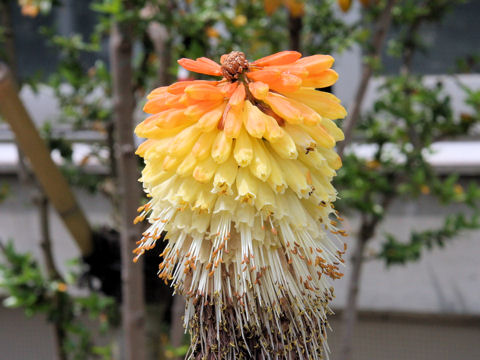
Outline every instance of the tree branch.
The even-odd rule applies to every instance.
[[[363,264],[365,260],[364,253],[366,245],[373,237],[382,217],[378,216],[372,216],[362,215],[362,218],[356,242],[356,248],[351,260],[351,273],[348,284],[347,295],[347,302],[345,306],[342,318],[343,329],[339,360],[348,360],[352,359],[353,351],[353,343],[354,329],[357,321],[358,305],[358,296],[360,288],[360,283]],[[394,194],[385,194],[381,203],[384,213],[386,212],[394,198]],[[399,180],[394,179],[394,185]]]
[[[30,116],[27,112],[19,96],[17,87],[7,66],[0,62],[0,112],[15,134],[18,143],[23,152],[29,159],[36,177],[46,195],[59,214],[62,220],[79,247],[83,255],[89,254],[92,249],[91,229],[85,216],[80,208],[68,183],[50,156],[50,152],[37,130]]]
[[[34,200],[38,207],[40,218],[40,231],[41,233],[40,246],[45,264],[48,279],[51,281],[63,281],[63,279],[55,264],[52,249],[51,242],[49,218],[49,203],[47,198],[39,188],[38,194]],[[54,293],[53,300],[60,315],[53,320],[55,348],[57,360],[67,360],[68,358],[67,354],[64,349],[64,344],[66,336],[65,331],[62,325],[62,316],[61,301],[58,292]]]
[[[38,208],[40,219],[40,234],[41,232],[40,246],[45,263],[47,274],[50,280],[62,280],[60,273],[56,267],[52,251],[49,220],[49,204],[47,198],[40,190],[34,200]]]
[[[343,329],[339,360],[348,360],[352,358],[353,344],[353,334],[356,321],[358,297],[363,261],[363,257],[365,246],[368,241],[368,239],[360,235],[363,233],[367,225],[363,220],[360,229],[360,233],[358,238],[356,240],[356,247],[351,259],[351,273],[348,284],[347,299],[342,319]]]
[[[345,135],[345,140],[338,145],[338,152],[340,156],[343,156],[344,150],[351,140],[353,130],[358,120],[367,89],[374,71],[373,64],[374,61],[369,61],[368,63],[364,63],[362,75],[359,86],[358,86],[355,98],[351,108],[352,109],[343,126],[343,130]],[[377,23],[372,44],[372,50],[370,54],[371,60],[376,60],[380,58],[383,45],[391,23],[392,17],[392,10],[397,0],[388,0],[388,1]]]

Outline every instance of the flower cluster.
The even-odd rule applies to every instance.
[[[159,269],[160,278],[171,281],[176,291],[187,298],[185,325],[192,333],[191,356],[196,359],[208,358],[213,354],[222,359],[259,358],[281,358],[320,359],[324,354],[329,300],[334,296],[329,280],[342,277],[340,267],[345,249],[340,240],[345,233],[337,228],[338,214],[333,205],[337,195],[330,181],[342,162],[334,150],[335,142],[343,139],[343,134],[333,120],[343,118],[347,113],[333,94],[315,90],[333,85],[339,76],[331,67],[335,59],[327,55],[302,56],[296,51],[284,51],[250,63],[242,52],[235,52],[221,56],[221,65],[207,58],[178,60],[186,70],[217,77],[222,79],[185,81],[156,89],[149,95],[144,111],[152,115],[136,127],[136,134],[147,139],[136,151],[146,161],[141,180],[151,201],[139,209],[138,222],[147,217],[151,225],[143,235],[135,252],[138,257],[164,237],[168,240]]]

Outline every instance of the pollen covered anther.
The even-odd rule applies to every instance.
[[[223,76],[229,81],[234,81],[239,79],[239,77],[243,72],[248,71],[249,67],[249,63],[244,53],[237,51],[233,51],[227,55],[222,63],[221,71]]]

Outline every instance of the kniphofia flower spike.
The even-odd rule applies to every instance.
[[[345,249],[339,237],[345,233],[336,227],[339,216],[332,203],[337,198],[331,180],[342,161],[334,150],[335,142],[343,139],[343,134],[333,120],[345,117],[346,113],[339,100],[330,93],[314,90],[334,84],[338,76],[331,67],[335,59],[327,55],[302,56],[296,51],[284,51],[249,63],[241,51],[221,56],[221,65],[207,58],[178,60],[186,70],[222,78],[218,80],[183,81],[153,90],[144,109],[150,116],[136,128],[137,135],[148,139],[136,151],[146,161],[141,180],[151,200],[139,209],[138,222],[147,216],[151,226],[143,235],[135,252],[139,256],[153,247],[165,231],[168,240],[159,269],[159,277],[172,283],[176,291],[187,298],[185,325],[192,333],[191,357],[195,359],[320,359],[325,355],[328,303],[333,295],[329,280],[342,277],[340,266]]]

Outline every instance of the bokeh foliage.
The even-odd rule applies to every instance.
[[[78,261],[72,261],[69,265],[69,269],[65,275],[65,279],[48,278],[32,254],[18,252],[11,241],[5,245],[0,245],[0,255],[2,259],[0,266],[0,289],[9,295],[3,301],[3,305],[10,308],[22,308],[28,318],[42,313],[48,321],[59,326],[60,331],[64,332],[64,341],[60,345],[68,356],[68,359],[112,359],[111,346],[107,337],[104,341],[105,345],[98,345],[98,337],[107,334],[112,325],[118,324],[118,316],[117,307],[113,299],[94,292],[81,296],[72,291],[72,287],[78,283],[79,273],[74,269],[78,267]],[[93,328],[93,323],[100,324]]]
[[[354,210],[361,220],[359,235],[360,241],[369,241],[375,234],[376,228],[383,220],[393,200],[423,202],[429,196],[441,206],[458,205],[459,212],[449,211],[439,229],[417,230],[404,234],[392,234],[387,230],[380,236],[385,239],[377,255],[389,265],[418,260],[423,250],[444,245],[445,241],[461,234],[463,230],[480,228],[478,208],[480,197],[480,189],[473,180],[466,189],[461,185],[457,174],[441,175],[428,161],[428,156],[434,152],[433,144],[443,140],[454,140],[459,137],[473,136],[477,133],[480,120],[480,92],[456,80],[459,94],[471,111],[459,114],[453,107],[451,96],[445,90],[444,79],[440,78],[430,86],[423,76],[412,73],[412,57],[419,52],[424,53],[428,51],[427,41],[421,30],[423,25],[442,21],[455,7],[466,2],[462,0],[452,1],[416,1],[406,0],[397,2],[393,10],[393,30],[386,46],[389,56],[400,58],[402,66],[399,74],[386,77],[379,87],[372,107],[361,116],[354,131],[358,143],[374,148],[372,158],[366,159],[361,157],[354,151],[347,152],[343,159],[344,163],[337,180],[342,195],[338,205],[347,211]],[[376,5],[367,9],[365,18],[376,19],[383,4],[379,1]],[[382,74],[382,63],[372,64],[378,74]],[[371,44],[367,41],[364,45],[367,53]]]
[[[397,198],[403,201],[426,201],[426,196],[434,197],[439,205],[447,206],[453,203],[464,205],[465,212],[451,214],[444,219],[444,223],[440,228],[423,231],[413,231],[410,235],[386,233],[382,251],[377,255],[385,260],[387,264],[401,263],[418,259],[422,249],[444,244],[445,240],[453,238],[462,231],[479,227],[477,206],[480,199],[480,189],[473,181],[465,188],[461,185],[457,174],[439,175],[426,158],[433,152],[432,145],[441,139],[453,139],[457,136],[464,136],[473,130],[479,122],[478,104],[473,104],[471,113],[458,115],[453,111],[450,97],[445,92],[441,82],[427,87],[419,76],[396,76],[388,79],[378,90],[379,97],[375,102],[372,110],[365,114],[358,123],[357,134],[362,144],[372,146],[374,150],[372,158],[367,160],[352,152],[345,154],[343,167],[339,172],[337,180],[342,198],[339,205],[347,211],[356,209],[367,224],[374,227],[383,220],[393,200]]]

